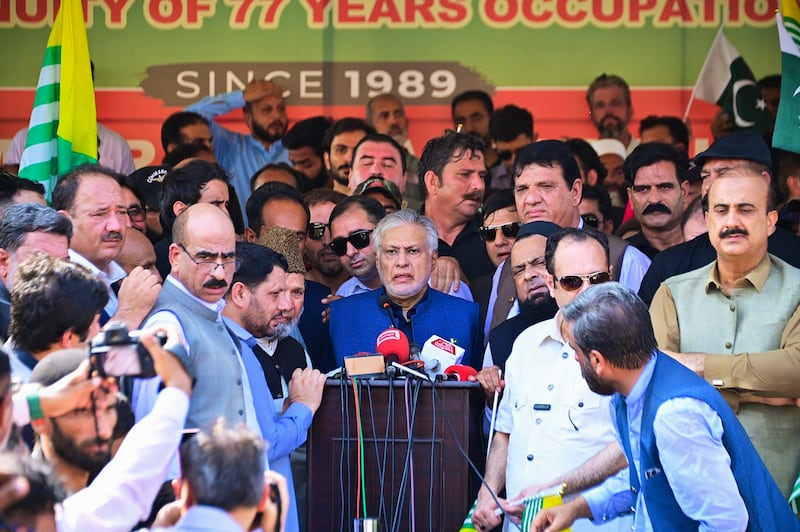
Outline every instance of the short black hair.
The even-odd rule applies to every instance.
[[[763,77],[757,81],[758,89],[780,89],[782,79],[781,74],[771,74]]]
[[[395,139],[388,135],[377,133],[369,133],[359,141],[354,148],[353,153],[353,159],[352,164],[355,165],[355,158],[361,146],[367,142],[372,142],[390,144],[400,155],[402,170],[405,174],[407,170],[406,153],[404,149]]]
[[[295,180],[297,185],[295,188],[299,190],[305,178],[300,172],[296,170],[290,165],[284,162],[280,162],[278,163],[270,163],[258,169],[250,178],[250,188],[253,192],[255,182],[262,173],[269,171],[280,171],[285,172],[292,176]]]
[[[66,259],[40,254],[35,254],[23,262],[17,273],[11,293],[11,315],[9,335],[13,337],[16,345],[30,353],[38,353],[47,350],[62,337],[65,332],[72,331],[84,341],[97,315],[101,313],[109,298],[107,290],[103,282],[85,268]]]
[[[579,161],[585,173],[587,173],[591,170],[595,170],[598,177],[597,184],[601,186],[608,172],[606,168],[602,163],[596,152],[589,142],[581,138],[570,138],[564,141],[574,155]]]
[[[231,286],[235,283],[239,282],[245,285],[248,289],[252,290],[264,281],[271,274],[275,267],[288,271],[288,264],[285,257],[270,248],[254,243],[240,241],[236,243],[236,260],[239,266],[232,279]]]
[[[286,200],[295,202],[303,208],[306,214],[306,224],[310,218],[310,212],[299,191],[289,185],[279,182],[267,182],[252,193],[246,204],[246,212],[248,220],[248,227],[257,234],[259,233],[264,224],[263,217],[263,209],[266,204],[275,200]]]
[[[367,135],[376,133],[374,128],[361,119],[353,117],[346,117],[334,122],[326,131],[323,140],[323,152],[330,154],[332,146],[333,140],[338,135],[355,131],[362,131]]]
[[[614,221],[614,215],[612,203],[608,191],[603,187],[584,184],[582,188],[582,201],[587,200],[593,200],[597,201],[598,209],[603,216],[605,220]]]
[[[689,132],[687,127],[683,120],[675,116],[663,116],[649,115],[640,122],[639,131],[640,137],[644,131],[659,126],[667,127],[673,139],[682,144],[688,151],[689,143]]]
[[[313,189],[303,194],[304,203],[309,207],[322,203],[333,203],[337,205],[346,199],[348,196],[338,191],[325,188],[316,188],[318,189]]]
[[[94,174],[108,177],[120,184],[123,176],[115,171],[97,164],[83,164],[74,168],[60,177],[58,179],[52,195],[52,205],[54,209],[71,212],[74,207],[75,199],[82,177],[87,175]]]
[[[628,156],[623,164],[623,172],[627,183],[630,188],[634,185],[636,174],[639,169],[664,161],[672,162],[676,169],[676,175],[678,183],[681,183],[687,179],[687,175],[689,163],[688,155],[684,152],[674,147],[673,145],[661,142],[650,142],[638,145]]]
[[[557,164],[561,167],[562,173],[568,187],[571,188],[576,180],[580,180],[580,171],[576,161],[569,147],[563,141],[555,140],[542,140],[528,145],[518,150],[512,175],[512,188],[516,179],[526,167],[532,164],[552,168]]]
[[[576,242],[581,242],[591,240],[597,241],[602,247],[605,253],[606,261],[607,265],[610,265],[610,255],[608,238],[603,232],[589,227],[585,227],[581,229],[570,227],[566,227],[557,231],[548,237],[545,250],[545,257],[546,269],[551,275],[555,275],[554,262],[554,257],[560,243],[565,240],[570,240]]]
[[[281,141],[284,147],[290,150],[299,149],[305,147],[311,147],[320,159],[324,153],[323,146],[325,134],[331,125],[331,119],[323,116],[316,116],[299,121],[282,137]]]
[[[170,115],[162,124],[161,131],[161,142],[163,150],[166,152],[169,144],[173,144],[180,145],[184,144],[181,134],[181,129],[187,126],[200,123],[210,127],[209,121],[204,117],[198,113],[187,111],[180,111]]]
[[[515,197],[513,191],[510,189],[501,189],[490,194],[485,200],[481,210],[482,214],[482,220],[485,222],[489,215],[490,215],[497,211],[510,207],[516,207]]]
[[[467,90],[454,97],[451,102],[451,116],[455,118],[455,110],[458,104],[468,101],[475,100],[480,101],[484,107],[487,113],[490,117],[494,111],[494,104],[490,95],[484,91],[480,90]]]
[[[329,225],[337,218],[343,215],[348,211],[359,208],[363,210],[367,215],[368,220],[376,225],[386,214],[384,207],[378,200],[368,196],[357,195],[349,197],[337,205],[331,212],[329,220]]]
[[[170,152],[165,155],[162,160],[162,165],[168,165],[172,167],[176,166],[181,162],[187,159],[198,158],[202,154],[210,154],[214,155],[213,151],[208,148],[205,144],[199,143],[191,143],[187,144],[181,144],[177,146]]]
[[[167,235],[171,230],[176,217],[173,211],[173,205],[179,201],[189,206],[196,204],[200,199],[202,191],[211,180],[219,180],[229,185],[230,179],[226,171],[218,164],[200,160],[193,160],[180,167],[169,172],[164,178],[162,185],[162,189],[160,209],[160,219],[162,227]]]
[[[534,120],[533,115],[526,109],[513,105],[507,105],[494,111],[491,116],[490,121],[490,134],[493,140],[497,141],[508,142],[512,141],[520,135],[526,135],[533,140]]]
[[[443,135],[430,139],[426,144],[421,155],[418,167],[420,193],[423,201],[427,198],[427,189],[424,177],[428,171],[432,171],[437,177],[437,181],[441,184],[444,167],[454,159],[461,160],[469,151],[474,158],[476,153],[485,154],[486,147],[482,139],[470,134],[448,130]]]

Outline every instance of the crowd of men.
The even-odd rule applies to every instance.
[[[639,139],[631,130],[633,107],[627,82],[606,73],[593,80],[585,96],[599,139],[538,139],[531,112],[512,104],[496,109],[489,94],[471,89],[452,99],[453,130],[429,140],[416,156],[402,99],[386,93],[367,101],[364,117],[290,119],[281,86],[255,79],[242,90],[207,98],[165,119],[161,132],[165,164],[133,170],[124,158],[109,156],[114,137],[105,132],[98,165],[80,165],[59,178],[47,207],[42,186],[14,176],[15,152],[9,151],[0,187],[0,325],[6,353],[0,353],[0,469],[0,503],[8,524],[44,530],[251,530],[307,530],[306,517],[320,493],[306,483],[306,436],[322,399],[326,372],[336,373],[353,354],[375,351],[378,334],[396,327],[418,348],[434,336],[450,339],[474,369],[496,424],[472,520],[479,530],[514,529],[526,497],[559,485],[568,503],[539,513],[534,529],[675,530],[792,530],[800,528],[786,501],[800,469],[800,252],[796,205],[800,198],[800,155],[773,151],[761,133],[725,130],[706,150],[690,158],[688,127],[677,117],[651,116],[640,120]],[[89,371],[88,342],[107,326],[144,331],[141,341],[154,360],[155,372],[104,380]],[[247,133],[226,129],[215,118],[241,108]],[[95,354],[91,370],[103,369]]]

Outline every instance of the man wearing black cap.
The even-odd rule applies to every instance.
[[[560,311],[553,318],[533,325],[520,334],[506,363],[505,388],[497,419],[497,429],[486,465],[486,484],[479,492],[473,522],[485,531],[500,524],[500,517],[494,514],[496,506],[487,488],[497,493],[504,487],[510,500],[516,499],[521,490],[533,483],[546,482],[588,459],[616,439],[609,408],[610,398],[591,391],[582,376],[566,334],[566,323]],[[604,234],[592,229],[569,228],[555,230],[548,238],[544,255],[514,266],[515,278],[532,271],[539,272],[545,262],[547,287],[559,308],[563,308],[591,285],[611,281],[608,240]],[[620,522],[611,522],[600,527],[584,522],[573,530],[621,531],[630,528],[630,517]],[[541,233],[550,233],[555,225],[548,222],[534,222]],[[528,241],[541,240],[541,236],[516,241],[523,244]],[[514,530],[506,521],[504,530]]]
[[[752,166],[767,176],[771,176],[771,158],[768,146],[759,134],[751,131],[742,131],[728,134],[717,140],[706,150],[695,157],[694,164],[701,169],[701,174],[703,179],[702,194],[706,195],[712,183],[719,177],[721,172],[735,168]],[[642,281],[638,295],[649,305],[660,284],[670,277],[693,270],[711,263],[717,256],[707,234],[696,237],[690,241],[673,247],[657,255]],[[800,267],[800,242],[796,236],[778,227],[768,238],[768,252],[796,267]]]
[[[171,170],[170,166],[163,165],[159,166],[151,166],[140,168],[128,176],[128,181],[137,192],[144,200],[145,216],[145,220],[147,227],[146,235],[154,245],[162,236],[163,232],[159,217],[160,213],[160,203],[162,183],[165,177]]]

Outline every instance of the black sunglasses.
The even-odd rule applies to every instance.
[[[577,275],[568,275],[560,278],[556,278],[556,280],[564,290],[572,292],[580,289],[586,280],[591,285],[602,284],[610,281],[611,277],[610,273],[606,272],[599,272],[592,274],[583,276]]]
[[[315,241],[322,240],[324,236],[324,233],[327,227],[325,223],[312,222],[307,225],[307,237]]]
[[[593,228],[597,229],[601,221],[596,215],[591,213],[583,214],[581,216],[585,224]]]
[[[505,224],[494,226],[488,226],[479,228],[479,235],[484,241],[491,242],[495,240],[498,228],[501,230],[503,235],[507,238],[514,238],[518,235],[521,223],[517,222],[510,222]]]
[[[347,243],[349,242],[355,248],[360,250],[368,246],[370,242],[370,236],[373,230],[360,230],[352,233],[347,237],[340,237],[333,239],[330,243],[330,247],[336,256],[343,257],[347,252]]]

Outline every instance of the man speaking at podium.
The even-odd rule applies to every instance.
[[[431,220],[411,210],[401,210],[388,215],[377,224],[372,235],[382,288],[365,293],[358,294],[332,302],[330,306],[330,333],[337,364],[342,365],[345,357],[361,352],[375,352],[377,336],[389,327],[397,327],[406,334],[411,344],[422,346],[432,335],[437,335],[465,349],[461,363],[481,368],[482,346],[477,304],[450,296],[428,287],[428,281],[437,261],[438,234]],[[350,241],[347,246],[359,244]]]

